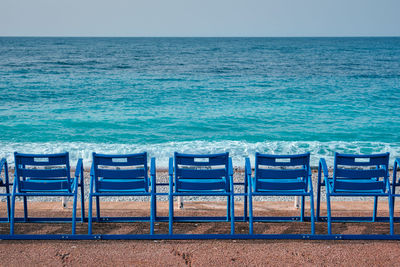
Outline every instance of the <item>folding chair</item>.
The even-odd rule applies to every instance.
[[[250,160],[246,157],[245,164],[245,173],[248,187],[247,192],[249,200],[249,233],[253,235],[253,221],[291,221],[296,220],[305,221],[305,197],[308,196],[310,200],[311,226],[311,233],[315,235],[314,208],[314,204],[312,180],[310,165],[310,153],[294,155],[274,155],[255,153],[255,177],[250,176],[252,175]],[[259,217],[255,217],[253,213],[253,196],[301,196],[301,212],[300,217],[293,218]]]
[[[183,154],[175,152],[174,157],[169,159],[169,234],[173,235],[173,221],[204,221],[208,222],[217,221],[231,221],[231,234],[234,234],[234,195],[233,172],[232,161],[228,153],[214,154]],[[223,196],[227,197],[227,213],[226,217],[174,217],[174,209],[173,202],[175,196]]]
[[[389,204],[390,228],[390,233],[393,234],[393,209],[389,177],[389,153],[364,155],[345,154],[335,153],[334,162],[333,177],[329,176],[328,170],[325,159],[321,158],[319,162],[318,177],[317,206],[317,212],[316,216],[317,220],[321,221],[320,211],[321,191],[321,187],[325,186],[326,190],[327,212],[328,234],[332,234],[331,224],[333,220],[338,221],[345,221],[362,222],[369,218],[351,217],[342,218],[338,217],[332,217],[331,204],[331,197],[374,197],[374,207],[371,221],[375,222],[377,218],[377,213],[378,197],[387,197]],[[325,177],[322,182],[322,175]]]
[[[23,222],[64,222],[69,220],[65,218],[57,218],[53,217],[41,218],[28,218],[28,212],[27,197],[73,197],[72,231],[72,235],[76,233],[76,208],[78,191],[78,187],[81,186],[81,221],[84,222],[84,199],[83,192],[84,182],[83,163],[82,158],[78,160],[74,179],[70,177],[70,165],[68,152],[57,154],[25,154],[14,152],[15,162],[15,177],[13,185],[11,216],[10,233],[14,235],[15,207],[16,197],[23,197],[24,211],[24,215]]]
[[[93,198],[96,198],[96,222],[104,221],[111,222],[130,221],[129,222],[150,220],[150,235],[154,234],[154,223],[156,215],[156,173],[155,158],[151,158],[151,166],[150,171],[151,181],[148,176],[147,153],[143,153],[120,155],[106,155],[93,153],[93,161],[91,171],[89,202],[88,229],[88,235],[92,234],[92,206]],[[100,197],[109,197],[112,196],[116,197],[131,196],[150,196],[150,218],[146,217],[128,217],[124,218],[110,217],[101,218],[100,213]]]

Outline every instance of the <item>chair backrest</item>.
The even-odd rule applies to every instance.
[[[335,190],[338,181],[343,180],[362,180],[375,179],[378,181],[383,181],[382,186],[385,186],[381,190],[385,190],[385,188],[389,173],[388,174],[389,166],[389,153],[375,154],[363,155],[347,154],[335,153],[334,163],[333,178],[333,190]]]
[[[191,189],[195,190],[198,188],[204,190],[215,190],[220,189],[221,185],[223,186],[225,191],[229,191],[229,153],[211,154],[184,154],[175,152],[174,157],[175,179],[175,190],[178,191],[185,189],[189,190],[191,188],[182,188],[183,184],[187,183],[181,183],[189,180],[194,181],[198,179],[200,183],[202,179],[206,183],[207,180],[211,183],[194,184],[196,183],[191,183],[194,187]]]
[[[288,190],[307,190],[308,184],[308,176],[310,172],[310,153],[291,155],[280,155],[262,154],[257,152],[255,156],[255,179],[254,190],[263,189],[262,186],[269,187],[271,191],[272,189]],[[277,185],[273,185],[275,179],[284,179],[288,181],[288,183],[280,183]],[[263,180],[270,180],[270,182],[266,184]]]
[[[51,181],[64,180],[66,184],[65,189],[71,190],[72,181],[70,177],[70,171],[69,154],[68,152],[56,154],[24,154],[16,152],[14,153],[15,161],[15,175],[17,178],[18,188],[19,192],[23,192],[27,190],[36,191],[43,191],[41,190],[51,191],[52,189],[56,190],[59,188],[52,188],[55,184],[49,183],[46,181]],[[33,184],[32,181],[36,181]]]
[[[92,168],[95,181],[95,188],[97,192],[106,188],[109,190],[122,190],[129,184],[129,188],[125,189],[142,189],[148,192],[149,186],[147,156],[147,152],[132,154],[111,155],[105,154],[98,154],[93,151],[93,159]],[[119,180],[122,183],[118,183]]]

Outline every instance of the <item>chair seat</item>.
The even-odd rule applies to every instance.
[[[120,192],[118,193],[127,192],[147,192],[146,188],[147,186],[144,180],[145,179],[99,179],[97,188],[96,192]]]
[[[256,182],[255,190],[253,191],[258,192],[282,192],[286,191],[291,192],[305,192],[306,188],[306,184],[303,180],[299,179],[258,179]]]
[[[229,192],[227,189],[227,185],[224,179],[180,179],[177,181],[176,190],[178,192],[202,192],[206,191],[219,192]]]
[[[70,185],[71,187],[72,183],[69,183],[67,179],[57,179],[51,180],[45,179],[47,180],[35,179],[28,179],[30,180],[21,181],[20,183],[20,187],[19,191],[22,192],[70,192],[71,190]]]
[[[384,193],[385,185],[384,181],[378,181],[375,179],[337,179],[335,183],[335,188],[333,188],[333,178],[329,179],[329,184],[330,184],[329,188],[331,192],[340,193],[340,192],[345,193],[353,193],[357,194],[362,193]]]

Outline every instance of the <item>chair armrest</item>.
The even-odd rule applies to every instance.
[[[75,171],[75,180],[74,178],[73,186],[74,190],[77,190],[80,185],[81,187],[84,183],[84,178],[83,163],[83,159],[79,158],[81,159],[78,159]]]
[[[324,158],[320,158],[319,165],[319,169],[322,168],[323,173],[324,177],[329,177],[329,174],[326,162]]]
[[[249,158],[246,158],[245,161],[245,181],[247,184],[248,188],[248,192],[245,193],[252,192],[252,174],[251,163]]]
[[[246,178],[249,174],[251,177],[252,173],[252,172],[250,160],[249,158],[245,158],[245,172]]]
[[[173,158],[169,158],[169,175],[172,176],[173,176]]]
[[[395,189],[396,185],[400,185],[400,176],[398,181],[396,181],[397,179],[397,174],[398,170],[400,167],[400,158],[396,158],[394,162],[393,171],[393,178],[392,182],[393,186],[392,189],[392,193],[395,194]]]
[[[9,184],[8,167],[8,166],[7,162],[5,158],[2,158],[0,162],[0,182],[1,180],[1,173],[4,167],[4,174],[5,178],[4,185],[8,186]]]
[[[235,193],[234,192],[233,174],[233,166],[232,159],[233,158],[229,157],[228,162],[228,173],[229,177],[230,189],[231,194]]]
[[[310,192],[313,192],[313,188],[312,177],[312,171],[310,167],[309,169],[308,180],[308,184]]]
[[[151,188],[152,192],[155,192],[156,188],[156,162],[154,157],[151,158],[150,169],[151,184]]]
[[[169,158],[169,191],[171,195],[173,191],[173,158]]]
[[[228,166],[228,174],[229,176],[233,176],[233,167],[232,158],[229,157]]]
[[[84,176],[83,159],[81,158],[79,158],[77,162],[75,173],[75,178],[78,179],[80,178],[80,184],[83,185],[84,183]]]
[[[92,163],[90,171],[90,176],[94,176],[94,164]]]
[[[328,183],[329,173],[328,168],[326,162],[324,158],[320,158],[319,162],[318,171],[318,187],[321,186],[327,186],[328,188]],[[321,182],[321,174],[323,174],[324,178]]]

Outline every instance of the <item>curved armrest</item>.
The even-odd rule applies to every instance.
[[[328,168],[326,162],[324,158],[320,158],[319,162],[318,171],[318,186],[323,185],[327,185],[328,180],[329,176]],[[321,184],[321,170],[324,177],[324,180]],[[325,184],[324,182],[325,180]]]
[[[94,169],[94,163],[92,163],[90,171],[90,193],[91,195],[94,191],[94,176],[95,178]]]
[[[92,163],[90,171],[90,176],[93,176],[94,178],[94,163]]]
[[[4,169],[5,178],[4,185],[6,185],[8,188],[9,184],[8,167],[8,166],[7,162],[5,158],[2,158],[0,162],[0,175],[4,167]],[[0,182],[1,180],[1,175],[0,177]]]
[[[400,185],[400,176],[398,182],[397,180],[397,174],[398,170],[400,167],[400,158],[396,158],[394,162],[393,171],[393,181],[392,179],[393,185],[393,193],[395,192],[394,188],[396,185]]]
[[[245,172],[246,178],[249,174],[251,177],[252,173],[252,172],[250,160],[249,158],[245,158]]]
[[[319,164],[319,168],[322,168],[323,173],[324,177],[329,177],[329,174],[326,162],[324,158],[320,158]]]
[[[75,175],[74,186],[76,190],[78,187],[79,186],[83,186],[84,184],[84,174],[83,163],[83,159],[81,158],[79,158],[77,162],[75,173]],[[79,179],[80,177],[80,181]]]
[[[152,193],[153,192],[155,192],[156,186],[156,162],[154,157],[151,158],[150,168],[151,184]]]
[[[173,158],[171,158],[173,157],[169,158],[169,175],[172,176],[173,176]]]
[[[233,168],[232,159],[233,158],[229,157],[228,166],[228,171],[230,187],[231,194],[235,193],[234,192],[234,188],[233,175]]]
[[[84,177],[83,166],[83,159],[81,158],[79,158],[77,162],[75,173],[75,177],[77,178],[81,177],[81,182],[82,184],[83,180],[82,178]]]
[[[228,164],[229,162],[228,167],[228,174],[229,176],[233,176],[233,169],[232,158],[229,157],[229,159]]]
[[[250,160],[251,159],[247,158],[245,160],[245,183],[247,183],[248,188],[248,192],[252,192],[252,180],[251,182],[252,176],[252,172]]]
[[[171,194],[173,190],[173,158],[169,158],[169,188]]]

